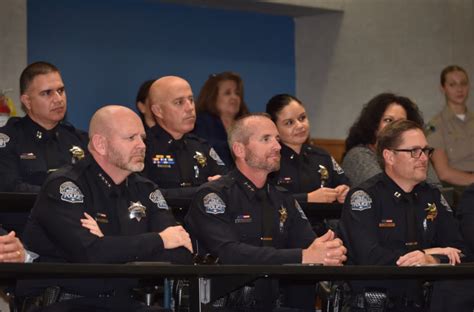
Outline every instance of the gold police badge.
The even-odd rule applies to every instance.
[[[281,206],[281,207],[278,211],[280,215],[279,220],[280,220],[279,224],[280,230],[280,232],[283,232],[283,228],[288,216],[288,215],[287,211],[285,207]]]
[[[196,159],[197,162],[199,166],[204,167],[205,167],[207,163],[207,159],[205,155],[202,153],[198,151],[194,152],[196,153],[193,158]]]
[[[72,156],[72,163],[74,163],[81,160],[85,157],[85,154],[83,149],[77,146],[73,145],[69,151],[71,152]]]
[[[326,167],[322,165],[319,165],[320,170],[319,168],[318,172],[320,173],[321,185],[321,187],[324,187],[326,183],[329,178],[329,173]]]
[[[437,213],[437,208],[435,204],[436,203],[428,203],[428,207],[424,210],[428,212],[427,213],[426,220],[435,221],[433,220],[437,217],[438,211]]]

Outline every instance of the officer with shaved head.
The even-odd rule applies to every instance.
[[[191,87],[187,81],[179,77],[173,76],[166,76],[155,81],[149,89],[149,98],[151,109],[156,122],[155,126],[147,130],[145,172],[147,177],[157,183],[160,188],[168,189],[169,197],[191,197],[198,186],[210,180],[216,179],[227,172],[226,166],[214,149],[204,140],[190,133],[194,128],[196,117],[194,98]]]
[[[90,123],[89,133],[90,137],[89,147],[90,155],[73,166],[58,170],[47,179],[35,205],[25,230],[24,239],[29,248],[41,255],[40,262],[120,263],[135,261],[167,261],[175,263],[187,263],[191,261],[192,245],[188,234],[182,227],[177,225],[161,192],[154,183],[138,174],[144,168],[145,146],[144,142],[145,132],[140,118],[130,109],[120,106],[105,106],[94,114]],[[140,305],[130,298],[130,290],[133,286],[130,282],[124,283],[110,280],[90,281],[62,280],[53,284],[45,282],[46,286],[59,286],[56,305],[60,307],[106,307],[113,311],[133,311],[139,309]],[[41,296],[42,292],[33,295]]]

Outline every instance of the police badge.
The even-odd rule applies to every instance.
[[[6,147],[6,144],[10,141],[10,137],[7,135],[3,133],[0,133],[0,148]]]
[[[283,231],[284,225],[286,221],[288,216],[287,211],[285,207],[281,206],[281,207],[278,211],[280,215],[279,220],[280,220],[279,225],[280,233],[284,232]]]
[[[437,208],[435,204],[436,203],[429,204],[431,203],[428,203],[428,207],[424,209],[427,213],[426,220],[433,221],[437,216]]]
[[[131,206],[129,207],[128,208],[129,214],[129,218],[132,219],[136,219],[139,223],[141,220],[141,219],[146,217],[146,207],[142,205],[140,201],[136,202],[131,202]]]
[[[207,159],[205,155],[204,157],[204,154],[198,151],[195,151],[196,155],[193,156],[193,157],[201,167],[205,167],[207,164]]]
[[[326,167],[322,165],[319,165],[320,170],[319,168],[318,172],[320,173],[321,187],[321,188],[325,186],[326,183],[329,178],[329,173]]]
[[[73,164],[77,162],[78,161],[82,160],[85,156],[84,150],[81,148],[77,146],[73,145],[71,149],[69,149],[72,155],[72,162]]]

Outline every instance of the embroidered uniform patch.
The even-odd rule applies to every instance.
[[[344,170],[342,168],[332,156],[331,158],[333,166],[333,169],[339,174],[343,174],[344,172]]]
[[[352,194],[351,199],[350,197],[351,210],[360,211],[361,211],[372,208],[371,203],[372,205],[372,200],[370,197],[366,192],[362,190],[358,190]]]
[[[83,200],[84,196],[81,191],[77,185],[70,181],[69,181],[62,183],[59,188],[59,192],[61,195],[61,200],[71,203],[75,204],[76,203],[83,203]]]
[[[302,219],[308,220],[304,212],[299,203],[295,200],[295,206],[298,211],[299,212]]]
[[[151,193],[150,192],[149,199],[154,203],[158,205],[156,206],[160,209],[168,210],[169,208],[168,204],[167,203],[160,190],[156,189],[156,190]]]
[[[215,214],[223,214],[225,211],[226,206],[222,199],[215,193],[209,193],[203,198],[203,202],[204,206],[206,209],[206,213],[217,215]]]
[[[441,193],[440,200],[441,204],[445,207],[448,212],[452,212],[452,210],[450,206],[447,201]]]
[[[218,165],[223,166],[225,165],[223,161],[222,161],[220,157],[214,149],[215,148],[211,148],[209,152],[209,156],[216,161]]]
[[[0,133],[0,148],[2,148],[6,147],[6,144],[10,141],[10,137],[7,135],[3,133]]]

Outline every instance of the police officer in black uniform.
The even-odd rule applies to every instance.
[[[189,236],[183,228],[177,225],[162,194],[155,184],[136,173],[142,170],[144,166],[145,146],[143,141],[145,134],[143,126],[138,116],[128,108],[117,106],[106,106],[95,113],[91,121],[90,128],[91,141],[89,151],[91,155],[73,166],[59,170],[48,177],[33,209],[24,234],[25,243],[35,252],[40,253],[40,262],[122,263],[137,261],[167,261],[175,263],[190,263],[192,248]],[[72,307],[87,303],[127,311],[133,310],[137,307],[129,298],[129,291],[133,283],[110,280],[79,281],[75,280],[41,281],[40,286],[60,286],[58,297],[58,305]],[[91,233],[81,225],[81,219],[85,219],[85,213],[95,219],[101,235]],[[105,299],[104,294],[111,297]]]
[[[461,253],[466,251],[457,223],[448,204],[437,189],[425,183],[428,161],[433,149],[429,147],[422,129],[415,122],[399,120],[385,127],[378,136],[377,154],[383,165],[384,171],[351,190],[346,200],[340,223],[340,234],[348,250],[348,264],[363,265],[382,265],[415,266],[448,262],[454,265],[460,262]],[[421,281],[359,281],[352,283],[353,296],[351,304],[354,311],[368,311],[375,307],[384,307],[386,311],[423,311],[423,303]]]
[[[200,253],[207,252],[218,259],[221,264],[274,264],[297,263],[322,263],[328,265],[341,265],[345,258],[345,250],[340,240],[334,238],[334,233],[330,231],[321,237],[317,238],[300,206],[289,193],[267,182],[267,174],[278,169],[280,158],[280,146],[278,142],[278,131],[267,115],[251,115],[237,121],[229,135],[231,149],[235,157],[236,168],[227,175],[215,181],[207,183],[200,187],[192,203],[185,220],[192,234],[197,240]],[[273,291],[261,291],[265,286],[259,285],[256,290],[256,302],[241,304],[249,305],[259,311],[268,311],[268,304],[272,304],[274,299],[262,294],[277,295]],[[288,297],[288,306],[300,307],[314,310],[314,286],[296,300]]]
[[[22,118],[15,117],[9,119],[6,125],[0,129],[0,172],[2,176],[0,180],[0,191],[31,192],[39,192],[41,186],[49,173],[64,165],[71,164],[84,157],[84,151],[87,145],[88,140],[86,132],[77,130],[71,125],[63,121],[66,111],[66,94],[63,82],[59,71],[54,65],[44,62],[35,62],[25,68],[20,77],[20,89],[22,106],[26,112],[26,116]]]
[[[152,84],[150,91],[151,109],[158,124],[148,130],[146,143],[147,147],[145,166],[145,174],[161,188],[168,189],[168,197],[191,197],[198,186],[210,180],[217,178],[222,174],[226,173],[226,167],[214,149],[204,140],[189,133],[194,127],[196,117],[194,100],[192,91],[188,82],[181,78],[173,76],[168,76],[159,79]]]
[[[272,173],[271,179],[289,190],[299,202],[306,202],[329,203],[337,201],[343,203],[349,188],[349,182],[342,169],[330,154],[320,148],[307,144],[310,132],[310,127],[305,108],[297,98],[288,94],[280,94],[271,98],[266,105],[266,111],[275,123],[280,134],[281,146],[281,163],[279,171]]]

